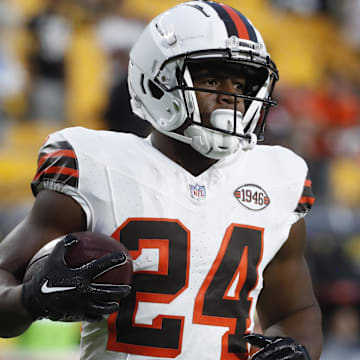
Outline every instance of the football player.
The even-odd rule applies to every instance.
[[[263,139],[267,110],[276,103],[270,97],[279,75],[260,34],[242,13],[224,4],[203,0],[183,3],[163,13],[151,21],[131,51],[129,69],[129,86],[132,109],[137,116],[153,125],[152,135],[145,140],[132,135],[74,127],[51,134],[40,149],[37,172],[31,185],[36,199],[29,215],[0,245],[0,336],[15,336],[26,330],[32,321],[42,318],[63,321],[83,321],[81,344],[81,359],[115,360],[124,359],[209,359],[213,360],[246,359],[262,360],[319,359],[322,341],[321,316],[304,256],[305,240],[305,216],[314,202],[306,162],[291,151],[282,147],[257,144]],[[64,252],[76,239],[65,234],[87,230],[111,235],[126,245],[133,257],[134,273],[131,293],[123,286],[108,287],[94,286],[91,279],[125,259],[120,254],[88,264],[75,272],[64,263]],[[38,274],[24,284],[22,280],[27,264],[36,251],[49,241],[63,236]],[[253,333],[256,312],[262,329],[262,334]]]

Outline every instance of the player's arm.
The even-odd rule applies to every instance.
[[[124,265],[128,259],[123,252],[115,252],[75,268],[69,268],[64,260],[66,250],[77,243],[78,239],[73,235],[61,236],[65,234],[86,230],[86,220],[82,209],[73,199],[62,194],[47,190],[43,190],[38,195],[31,213],[0,245],[0,315],[1,319],[0,336],[5,337],[17,336],[27,329],[32,321],[42,318],[58,321],[99,321],[106,315],[119,311],[119,300],[130,293],[130,286],[126,285],[104,284],[94,284],[94,278],[115,267]],[[22,284],[22,280],[27,264],[36,251],[49,241],[60,236],[60,240],[52,250],[43,265],[26,283]],[[45,283],[50,285],[53,291],[43,290]]]
[[[268,266],[264,273],[264,287],[259,299],[257,310],[262,328],[265,336],[274,337],[290,337],[300,344],[305,346],[312,360],[317,360],[320,356],[322,345],[321,313],[316,299],[314,295],[308,267],[304,257],[305,241],[306,233],[304,220],[302,219],[292,226],[288,239],[276,256]]]
[[[29,215],[0,243],[0,337],[6,337],[17,336],[27,329],[30,325],[32,321],[30,314],[26,311],[22,302],[22,285],[21,283],[27,264],[33,255],[44,245],[51,240],[64,234],[78,231],[82,231],[86,229],[86,220],[85,215],[80,205],[71,198],[60,193],[43,189],[38,195],[35,200],[33,207]]]

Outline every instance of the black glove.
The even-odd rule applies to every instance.
[[[249,334],[242,337],[252,345],[261,349],[250,358],[254,360],[312,360],[311,359],[305,347],[296,343],[292,338],[288,337],[268,337],[258,334]]]
[[[63,240],[59,241],[48,257],[47,261],[38,273],[23,285],[22,298],[25,307],[35,320],[42,318],[47,318],[51,320],[71,322],[80,321],[97,321],[102,320],[103,316],[119,311],[119,306],[118,301],[130,293],[131,287],[127,285],[99,285],[91,282],[99,274],[126,263],[127,259],[126,255],[121,252],[110,254],[98,259],[85,264],[78,268],[71,268],[66,264],[64,257],[66,249],[78,242],[77,238],[72,235],[66,235]]]

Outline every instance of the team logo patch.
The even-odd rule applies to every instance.
[[[202,200],[204,200],[206,197],[206,193],[205,186],[202,186],[198,184],[194,185],[189,184],[190,189],[190,193],[192,198],[199,201]]]
[[[254,184],[245,184],[236,189],[234,193],[235,198],[239,201],[239,203],[248,209],[256,211],[262,210],[270,204],[270,199],[267,194],[266,191],[259,186]]]

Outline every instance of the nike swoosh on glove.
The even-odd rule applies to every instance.
[[[253,346],[260,348],[251,358],[253,360],[311,360],[311,359],[305,347],[302,345],[296,343],[295,340],[289,337],[268,337],[258,334],[252,333],[254,334],[248,334],[243,336],[243,339],[250,343]]]
[[[78,241],[74,235],[66,235],[53,249],[43,267],[27,282],[23,284],[22,299],[25,307],[35,320],[42,318],[58,321],[74,322],[79,321],[98,321],[103,319],[103,316],[119,311],[119,301],[130,293],[131,289],[129,285],[95,284],[94,280],[96,276],[126,263],[128,258],[124,252],[113,253],[87,263],[77,268],[72,268],[67,265],[64,259],[66,249],[72,246]]]

